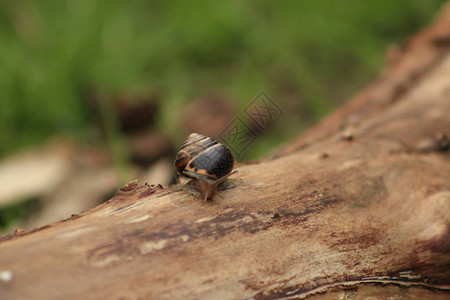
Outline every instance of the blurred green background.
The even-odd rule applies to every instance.
[[[77,0],[73,1],[22,0],[0,1],[0,158],[24,149],[41,145],[54,136],[63,137],[78,144],[105,147],[111,151],[116,168],[121,172],[122,182],[133,179],[129,171],[133,163],[127,137],[138,132],[142,134],[157,132],[171,141],[176,150],[197,121],[207,115],[218,116],[223,111],[227,116],[216,126],[219,130],[234,116],[239,115],[260,91],[266,92],[286,113],[244,153],[244,159],[254,159],[262,156],[271,149],[290,139],[345,101],[377,75],[384,65],[385,53],[390,45],[400,45],[412,34],[430,24],[445,1],[434,0],[320,1],[136,1]],[[217,104],[220,110],[209,109],[202,103]]]

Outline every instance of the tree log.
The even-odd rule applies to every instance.
[[[120,189],[112,199],[93,209],[63,221],[28,232],[3,237],[0,247],[0,299],[293,299],[311,297],[322,299],[377,297],[383,299],[390,297],[428,299],[448,299],[450,295],[450,159],[447,138],[450,134],[450,9],[448,5],[435,24],[410,40],[381,77],[349,103],[294,141],[275,152],[262,162],[238,166],[239,171],[213,201],[198,200],[177,187],[162,188],[131,183]]]

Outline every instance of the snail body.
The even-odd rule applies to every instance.
[[[215,194],[219,184],[231,175],[238,171],[232,171],[234,164],[234,159],[230,150],[224,145],[211,138],[195,133],[191,133],[181,147],[175,159],[175,166],[178,173],[182,176],[196,180],[200,183],[203,195],[205,200],[212,199]]]

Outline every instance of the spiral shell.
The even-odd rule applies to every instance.
[[[205,199],[212,198],[216,191],[217,185],[231,175],[238,171],[230,173],[233,169],[234,163],[234,159],[230,150],[224,145],[211,138],[195,133],[191,133],[181,147],[175,159],[175,166],[177,171],[180,175],[200,181]]]

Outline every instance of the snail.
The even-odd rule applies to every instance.
[[[177,171],[180,175],[191,179],[196,180],[200,183],[201,189],[205,200],[212,199],[216,193],[218,185],[233,174],[237,173],[237,170],[231,172],[234,165],[234,159],[230,150],[224,145],[209,137],[195,133],[191,133],[181,147],[175,159],[174,163]]]

